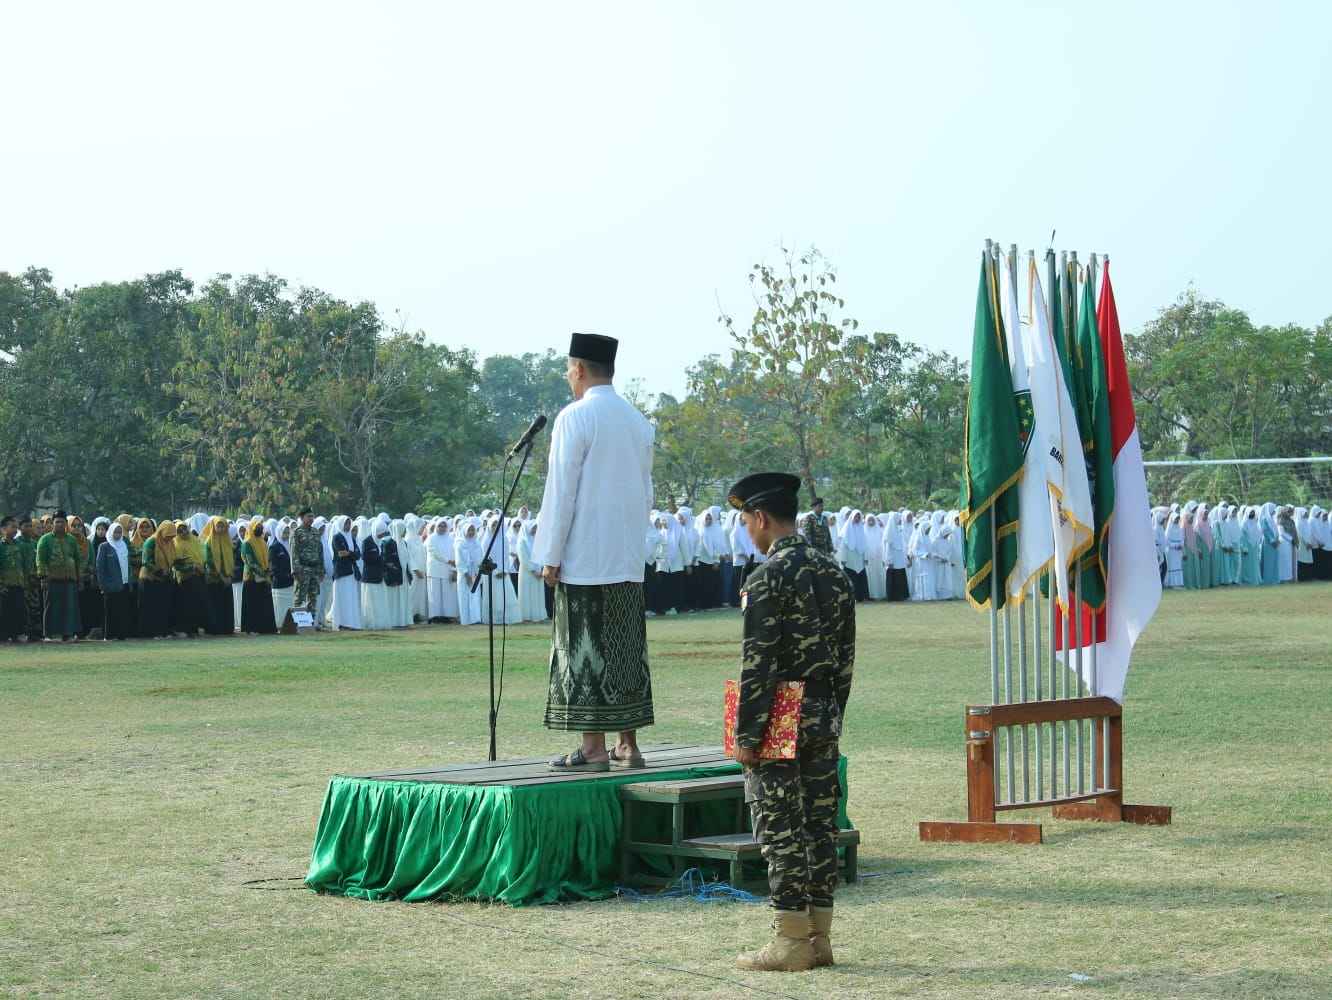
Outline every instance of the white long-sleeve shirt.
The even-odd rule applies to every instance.
[[[582,399],[568,405],[556,418],[552,432],[548,468],[533,559],[545,566],[560,566],[560,581],[575,585],[603,585],[624,582],[643,582],[643,526],[650,512],[653,491],[651,475],[654,432],[648,420],[609,385],[589,387]]]

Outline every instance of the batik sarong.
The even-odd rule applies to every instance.
[[[654,722],[650,675],[647,656],[643,584],[628,582],[606,585],[558,585],[555,592],[550,677],[545,723],[548,729],[579,732],[617,732],[641,728]]]

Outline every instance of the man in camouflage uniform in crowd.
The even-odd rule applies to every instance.
[[[799,971],[833,963],[830,936],[837,879],[836,818],[840,794],[838,772],[840,731],[852,681],[855,638],[855,597],[847,576],[833,559],[812,546],[794,531],[800,478],[782,473],[760,473],[741,480],[731,490],[727,501],[738,510],[757,548],[770,556],[749,575],[741,592],[744,638],[736,728],[736,757],[745,767],[746,797],[750,802],[755,834],[767,863],[776,937],[759,951],[741,955],[736,964],[744,970]],[[795,760],[760,760],[758,756],[776,687],[780,681],[803,681],[805,686]]]
[[[806,520],[806,526],[803,534],[805,539],[811,546],[820,551],[832,555],[833,549],[831,534],[823,510],[823,499],[815,497],[811,508],[812,516]]]
[[[313,527],[313,514],[308,508],[300,512],[300,522],[292,536],[293,572],[296,583],[294,602],[295,608],[308,610],[312,615],[316,613],[324,570],[323,544],[319,530]],[[316,621],[316,628],[320,627],[320,623]]]

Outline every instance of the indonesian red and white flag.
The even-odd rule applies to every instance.
[[[1106,605],[1096,632],[1104,636],[1097,649],[1096,693],[1122,702],[1133,647],[1155,613],[1161,598],[1161,586],[1142,454],[1114,296],[1107,261],[1096,316],[1100,342],[1105,362],[1111,426],[1115,507],[1108,537]]]

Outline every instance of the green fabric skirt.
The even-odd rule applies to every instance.
[[[642,583],[628,583],[588,586],[558,584],[555,594],[552,649],[545,725],[547,729],[577,732],[615,732],[638,729],[654,723],[651,682],[647,653],[645,603]]]

